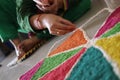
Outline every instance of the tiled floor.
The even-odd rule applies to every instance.
[[[4,66],[0,67],[0,80],[17,80],[20,76],[20,75],[24,73],[30,69],[39,61],[46,56],[49,51],[50,49],[51,51],[51,45],[52,47],[54,43],[59,40],[63,38],[68,36],[69,34],[66,35],[58,37],[55,38],[50,41],[41,47],[29,58],[21,63],[18,64],[12,67],[7,67],[6,65],[12,60],[16,57],[15,54],[15,52],[12,52],[11,55],[10,55],[3,61],[0,63]],[[96,14],[97,12],[106,7],[106,3],[105,5],[104,0],[93,0],[91,10],[88,12],[82,17],[77,21],[74,23],[78,26],[76,27],[81,27],[79,26],[83,27],[83,28],[86,32],[88,34],[89,38],[93,38],[92,37],[96,32],[97,30],[102,24],[105,19],[109,14],[109,12],[107,10],[102,12],[100,15],[95,18],[89,21],[92,21],[87,24],[82,24],[89,20],[92,16]],[[62,41],[60,41],[55,45],[57,45]]]

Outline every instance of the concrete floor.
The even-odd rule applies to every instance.
[[[59,41],[57,44],[56,45],[56,46],[60,44],[63,41],[60,41],[59,40],[66,37],[70,35],[71,34],[68,34],[63,36],[57,37],[51,40],[41,47],[30,57],[24,61],[12,67],[7,67],[7,64],[11,61],[16,57],[15,54],[14,50],[11,54],[12,55],[10,55],[1,62],[2,66],[1,68],[0,66],[0,80],[16,80],[24,73],[30,69],[43,58],[46,57],[46,56],[51,49],[51,45],[52,47],[53,45],[56,41]],[[98,28],[102,25],[105,19],[109,14],[110,13],[106,10],[101,13],[93,19],[92,20],[91,19],[89,23],[85,23],[90,20],[89,19],[97,13],[104,8],[106,8],[107,7],[104,1],[105,0],[92,0],[92,5],[91,10],[86,13],[86,14],[77,21],[74,23],[78,26],[76,27],[81,27],[82,29],[86,31],[86,33],[89,37],[91,39],[96,32]]]

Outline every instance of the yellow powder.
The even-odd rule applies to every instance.
[[[120,34],[116,34],[118,35],[111,36],[113,37],[103,38],[96,41],[96,45],[102,48],[107,54],[107,56],[108,54],[110,58],[117,63],[119,68],[120,68]]]

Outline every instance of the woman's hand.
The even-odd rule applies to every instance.
[[[36,7],[37,5],[38,9],[42,10],[44,12],[55,14],[57,14],[58,9],[63,7],[63,0],[34,0],[32,1],[36,2]]]
[[[66,20],[59,16],[52,14],[42,14],[39,19],[39,21],[42,27],[43,26],[45,28],[47,28],[51,34],[56,35],[63,35],[72,31],[77,28],[75,26],[75,25],[70,22],[71,21]]]

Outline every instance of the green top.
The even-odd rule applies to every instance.
[[[39,31],[34,31],[31,27],[29,23],[29,17],[34,14],[36,14],[37,10],[37,6],[36,8],[34,1],[33,3],[33,0],[0,0],[0,11],[1,9],[0,14],[0,38],[2,42],[5,41],[10,40],[8,39],[13,39],[18,37],[18,31],[21,32],[27,33],[30,32],[36,32],[38,37],[38,38],[42,38],[43,40],[43,38],[47,39],[51,37],[53,35],[50,35],[48,30],[47,29]],[[66,8],[67,10],[66,11],[62,10],[61,12],[64,13],[63,16],[63,18],[67,19],[73,22],[74,21],[84,14],[90,7],[90,0],[64,0],[65,3],[67,8]],[[16,13],[16,2],[17,4],[17,16]],[[18,26],[20,25],[20,27]],[[19,22],[19,25],[18,24]]]
[[[17,33],[19,32],[17,31],[19,28],[19,26],[17,22],[16,13],[16,0],[0,0],[0,38],[2,42],[5,41],[10,40],[8,39],[13,39],[19,36],[18,35]]]
[[[37,7],[35,6],[35,2],[32,1],[34,0],[16,0],[17,6],[17,10],[18,14],[17,12],[18,18],[17,17],[18,21],[18,22],[21,27],[21,30],[18,31],[26,33],[31,32],[36,32],[38,37],[41,38],[46,38],[48,39],[50,35],[51,38],[51,36],[48,31],[47,29],[38,31],[34,31],[31,27],[31,25],[29,23],[29,17],[32,15],[37,13]],[[66,11],[65,12],[63,11],[64,12],[63,17],[64,18],[69,20],[73,22],[74,21],[84,14],[90,7],[90,0],[66,0],[66,2],[68,5],[68,7]],[[71,4],[75,3],[74,4],[74,5]]]

